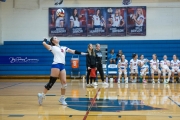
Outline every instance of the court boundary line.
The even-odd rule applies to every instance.
[[[25,82],[21,82],[19,83],[18,83],[8,86],[1,88],[0,89],[1,90],[15,86],[21,84]]]
[[[99,88],[91,103],[87,111],[86,112],[86,113],[83,118],[83,120],[86,120],[87,117],[95,101],[100,90],[100,88]]]
[[[169,96],[168,98],[173,102],[179,107],[180,107],[180,105],[176,102]]]

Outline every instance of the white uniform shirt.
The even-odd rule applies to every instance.
[[[99,16],[95,15],[93,15],[92,20],[94,21],[94,25],[98,25],[97,26],[101,25],[101,22]]]
[[[165,61],[163,60],[162,59],[160,63],[163,68],[168,69],[169,68],[168,63],[170,63],[170,61],[168,60]]]
[[[130,61],[130,64],[132,64],[132,69],[138,69],[138,65],[139,61],[138,58],[135,62],[132,58]]]
[[[64,46],[59,46],[61,47],[55,46],[51,46],[50,50],[54,55],[53,64],[55,64],[60,63],[65,64],[65,59],[66,53],[69,48],[68,48]]]
[[[138,16],[137,21],[142,20],[141,24],[137,24],[136,22],[136,26],[143,26],[144,21],[144,17],[145,16],[142,15]]]
[[[142,68],[140,69],[148,68],[150,67],[146,64],[145,63],[145,59],[142,60],[139,60],[140,63],[144,65],[140,67]]]
[[[178,59],[177,61],[171,60],[171,63],[172,69],[179,69],[179,67],[180,61]]]
[[[74,27],[80,27],[80,22],[78,21],[78,17],[75,17],[75,20],[73,16],[71,16],[70,18],[70,22],[71,20],[74,24],[73,28]]]
[[[150,61],[151,66],[153,69],[157,69],[157,65],[159,69],[159,62],[158,58],[155,62],[153,59],[151,60]]]
[[[121,19],[122,21],[122,16],[115,16],[115,14],[112,14],[111,17],[113,22],[112,25],[114,27],[119,27],[120,25]]]
[[[56,27],[62,27],[64,26],[60,26],[62,25],[60,23],[64,21],[64,17],[58,17],[56,20]]]
[[[122,63],[120,59],[118,63],[119,65],[120,63],[120,68],[123,69],[128,65],[128,61],[125,59],[124,63],[123,61]]]

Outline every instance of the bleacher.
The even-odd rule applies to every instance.
[[[36,58],[40,60],[38,63],[24,64],[4,64],[0,63],[0,76],[14,76],[33,75],[38,76],[49,75],[50,73],[51,64],[53,60],[53,56],[51,52],[47,51],[43,46],[41,41],[6,41],[3,43],[5,44],[0,46],[0,56],[1,60],[0,61],[2,61],[2,56],[6,56],[9,57],[14,56],[27,57],[32,56],[30,57]],[[162,60],[163,55],[165,54],[167,55],[169,60],[171,60],[173,54],[178,54],[176,55],[180,56],[180,40],[143,40],[145,41],[140,40],[136,40],[116,41],[112,40],[106,41],[97,41],[93,40],[95,41],[62,41],[60,42],[61,46],[66,46],[72,49],[85,52],[86,50],[87,52],[87,45],[90,43],[94,44],[98,43],[100,44],[107,45],[108,47],[108,52],[112,49],[114,49],[116,54],[120,48],[126,56],[126,59],[129,61],[131,58],[132,53],[137,53],[138,55],[143,54],[144,54],[145,58],[151,59],[153,52],[157,54],[159,60]],[[86,71],[86,61],[85,63],[86,57],[84,56],[80,56],[80,71],[81,75],[84,75]],[[72,54],[67,53],[66,58],[66,67],[67,75],[70,75],[71,69],[71,64],[70,59],[71,61]]]

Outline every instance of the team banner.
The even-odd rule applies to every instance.
[[[102,7],[96,8],[98,7],[86,8],[49,8],[49,36],[56,36],[60,37],[73,36],[71,37],[78,36],[145,36],[146,34],[146,7],[144,6],[133,6],[129,7]]]
[[[127,7],[127,35],[130,36],[145,36],[146,34],[146,7],[144,6],[140,6],[136,7]]]
[[[126,17],[127,13],[126,12],[126,8],[114,8],[110,7],[112,8],[106,8],[107,13],[107,17],[106,21],[107,25],[107,36],[125,36],[126,34]]]

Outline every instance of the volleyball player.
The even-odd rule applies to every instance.
[[[140,55],[140,61],[139,59],[141,70],[141,75],[143,78],[143,82],[146,83],[147,81],[145,79],[146,75],[148,71],[149,67],[147,64],[148,60],[146,59],[144,59],[144,55]]]
[[[143,13],[143,9],[141,8],[137,8],[136,13],[137,14],[133,15],[133,18],[135,22],[135,26],[143,26],[144,20],[145,19]]]
[[[180,67],[180,62],[177,57],[177,55],[173,55],[173,60],[171,60],[171,65],[172,71],[171,69],[172,75],[172,82],[174,82],[174,75],[176,71],[178,74],[179,80],[180,82],[180,72],[179,65]]]
[[[66,71],[64,66],[65,64],[65,58],[66,52],[73,53],[71,54],[76,54],[87,55],[87,53],[85,53],[70,49],[69,48],[64,46],[60,46],[58,38],[54,36],[50,40],[50,45],[47,44],[47,39],[44,39],[43,44],[43,45],[47,50],[51,51],[54,56],[53,62],[51,68],[50,80],[49,81],[44,87],[44,89],[42,93],[38,93],[38,99],[39,105],[42,105],[43,99],[44,99],[46,94],[52,87],[56,81],[58,76],[61,82],[61,96],[59,100],[60,103],[64,105],[68,105],[67,104],[65,100],[65,92],[67,87],[66,78]]]
[[[80,25],[79,18],[82,17],[78,15],[78,12],[76,8],[72,10],[74,11],[73,12],[71,17],[70,18],[71,24],[71,28],[76,27],[80,27]]]
[[[162,70],[164,81],[164,83],[169,83],[169,82],[171,75],[171,70],[169,69],[170,65],[170,61],[168,60],[167,59],[167,55],[164,55],[163,57],[163,61],[162,59],[160,63]],[[166,73],[168,73],[168,78],[166,81]]]
[[[138,55],[134,53],[133,53],[131,61],[130,59],[130,64],[131,78],[132,82],[137,82],[138,69],[139,61],[137,58],[138,58]],[[133,75],[135,75],[134,81],[133,79]]]
[[[124,22],[125,24],[123,17],[122,18],[120,9],[116,9],[115,12],[115,14],[111,14],[111,19],[110,20],[112,27],[120,27],[124,26]],[[121,23],[122,21],[122,25]]]
[[[157,73],[158,75],[158,83],[160,83],[160,80],[161,72],[159,68],[159,60],[157,59],[157,55],[155,54],[153,54],[152,57],[154,59],[150,60],[151,73],[152,79],[152,83],[154,84],[155,83],[154,78],[154,73]]]
[[[118,79],[118,83],[120,83],[121,75],[124,74],[125,79],[125,83],[128,83],[127,72],[128,61],[125,59],[125,55],[122,55],[121,58],[118,63],[119,73]]]

